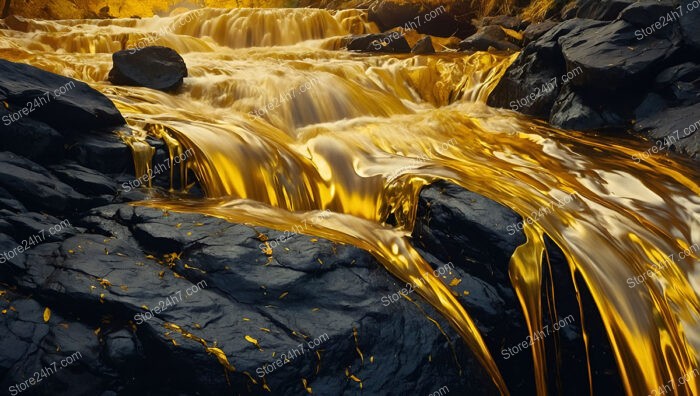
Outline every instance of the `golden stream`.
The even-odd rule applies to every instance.
[[[135,132],[132,139],[138,174],[146,171],[153,149],[138,140],[148,133],[165,139],[173,155],[190,148],[195,152],[188,164],[210,199],[153,200],[142,204],[180,211],[204,213],[233,221],[288,230],[326,208],[334,213],[326,220],[310,223],[308,233],[370,251],[387,270],[402,281],[417,284],[420,295],[445,316],[472,349],[502,393],[509,392],[491,355],[469,314],[416,251],[410,241],[419,189],[437,179],[446,179],[512,208],[524,217],[573,193],[577,198],[523,229],[529,241],[514,252],[510,273],[532,333],[542,328],[541,274],[545,232],[561,247],[570,263],[571,275],[579,274],[595,300],[611,342],[627,395],[646,395],[671,380],[675,394],[700,394],[700,381],[692,374],[684,386],[676,381],[698,367],[697,353],[700,349],[698,253],[663,267],[657,276],[631,289],[626,281],[700,241],[700,205],[697,162],[658,156],[638,164],[630,157],[649,148],[640,142],[563,132],[510,111],[489,108],[483,103],[514,56],[484,53],[425,56],[371,56],[338,51],[342,35],[376,31],[360,10],[332,12],[309,9],[205,9],[167,18],[101,20],[31,21],[25,31],[0,30],[0,57],[29,64],[88,82],[113,100]],[[171,46],[185,58],[190,75],[180,93],[169,94],[142,88],[113,86],[106,81],[112,53],[150,38],[153,44]],[[544,344],[532,348],[538,393],[546,394]],[[382,222],[393,212],[400,225],[391,228]],[[265,108],[259,120],[250,113]],[[280,248],[271,254],[286,254]]]

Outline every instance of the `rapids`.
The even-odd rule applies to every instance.
[[[429,56],[354,54],[340,50],[343,35],[377,31],[361,10],[331,11],[308,9],[206,9],[164,18],[97,20],[30,21],[22,31],[0,30],[0,56],[88,82],[114,101],[135,134],[125,138],[135,151],[137,175],[147,171],[153,151],[142,139],[148,134],[165,139],[172,156],[191,148],[195,153],[186,165],[206,193],[207,199],[195,199],[179,193],[177,199],[154,199],[140,204],[182,211],[191,211],[278,229],[290,229],[324,209],[334,212],[327,220],[311,224],[305,232],[368,250],[394,277],[419,285],[417,292],[446,317],[473,351],[502,393],[508,392],[495,361],[470,316],[413,247],[410,238],[420,188],[442,178],[501,203],[536,221],[523,227],[529,241],[512,256],[510,274],[532,333],[541,328],[544,302],[540,298],[545,233],[566,253],[572,278],[580,276],[595,301],[607,331],[627,395],[645,394],[698,368],[700,344],[700,275],[698,267],[700,232],[700,193],[698,164],[681,158],[656,156],[637,164],[631,157],[648,149],[644,143],[622,137],[592,136],[554,128],[511,111],[486,107],[486,99],[514,55],[449,53]],[[169,94],[144,88],[111,86],[107,81],[113,51],[163,44],[181,53],[190,72],[180,93]],[[543,343],[532,348],[538,394],[546,393]],[[675,387],[674,394],[700,394],[700,380],[689,376],[687,385]],[[659,267],[658,274],[631,288],[627,281]],[[385,224],[391,214],[397,219],[396,227]],[[572,195],[565,205],[550,205]],[[552,213],[537,215],[546,206]]]

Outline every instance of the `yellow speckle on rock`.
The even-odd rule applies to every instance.
[[[279,299],[282,299],[288,295],[288,292],[286,291],[282,293],[279,297]]]
[[[245,338],[247,341],[253,344],[261,351],[263,350],[260,346],[257,339],[254,338],[248,335],[246,335]]]
[[[43,313],[43,316],[44,322],[48,322],[51,316],[51,312],[50,308],[46,307]]]
[[[104,293],[100,293],[100,295],[99,299],[101,303],[104,303],[104,299],[105,295]]]
[[[450,282],[449,286],[453,286],[452,287],[456,286],[461,283],[462,280],[459,278],[455,278]]]
[[[250,321],[250,319],[245,317],[243,317],[242,320],[245,321]]]
[[[312,391],[312,389],[309,385],[308,387],[308,381],[304,378],[302,378],[302,382],[303,386],[308,393],[310,394],[314,393]]]
[[[175,228],[179,228],[177,229],[181,228],[182,224],[181,223],[177,223],[175,226]]]
[[[192,234],[192,232],[190,231],[189,232],[188,231],[186,235],[188,236],[191,236]]]
[[[73,254],[76,252],[74,250],[70,249],[68,251],[69,254]]]
[[[266,332],[271,333],[271,330],[267,328],[260,328],[261,331],[265,331]]]

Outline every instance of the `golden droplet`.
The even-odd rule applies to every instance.
[[[461,283],[462,280],[459,278],[455,278],[450,282],[449,286],[453,287],[456,286]]]
[[[44,311],[43,316],[44,322],[48,322],[51,316],[51,312],[50,308],[46,307]]]

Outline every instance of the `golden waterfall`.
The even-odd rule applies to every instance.
[[[88,82],[115,102],[134,132],[128,139],[135,151],[136,169],[146,169],[152,150],[141,141],[147,133],[164,139],[173,153],[190,148],[195,153],[187,165],[206,193],[207,199],[152,200],[141,204],[220,217],[285,230],[327,208],[333,212],[329,219],[310,226],[308,233],[365,249],[398,279],[420,285],[416,291],[448,319],[473,351],[502,393],[509,392],[492,357],[471,317],[410,244],[419,189],[437,179],[445,179],[508,206],[525,217],[573,193],[577,198],[523,229],[528,239],[512,256],[510,274],[532,333],[542,326],[540,292],[545,233],[566,253],[572,277],[581,276],[595,301],[612,346],[627,395],[645,394],[696,369],[700,349],[698,252],[669,264],[667,257],[690,248],[700,237],[700,173],[696,164],[680,159],[656,158],[636,164],[631,156],[648,148],[641,143],[559,130],[510,111],[488,108],[484,101],[514,56],[454,53],[429,56],[356,54],[338,50],[345,34],[377,31],[361,10],[331,11],[308,9],[204,9],[164,18],[50,21],[30,20],[23,31],[0,30],[0,56]],[[116,87],[106,82],[113,52],[143,44],[169,46],[183,55],[190,73],[179,93],[169,94],[138,87]],[[546,393],[542,345],[533,348],[538,393]],[[630,289],[625,280],[662,265],[657,277]],[[700,384],[695,376],[674,389],[675,394],[699,394]],[[383,223],[392,213],[399,223],[394,228]]]

